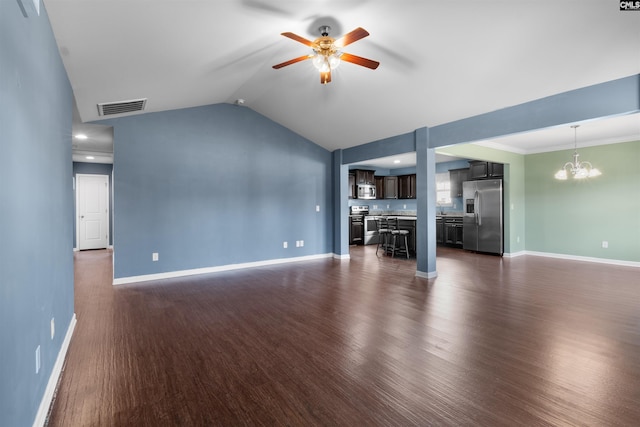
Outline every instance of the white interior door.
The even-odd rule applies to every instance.
[[[109,177],[106,175],[98,175],[76,174],[77,216],[77,230],[78,250],[107,248],[109,240]]]

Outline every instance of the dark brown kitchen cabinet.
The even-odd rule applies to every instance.
[[[469,174],[468,176],[469,180],[485,179],[498,178],[502,178],[503,176],[504,165],[500,163],[496,163],[483,161],[469,161]]]
[[[462,248],[463,244],[463,218],[456,216],[436,216],[436,243],[442,245],[458,247]]]
[[[398,228],[402,230],[406,230],[410,232],[407,237],[408,242],[409,254],[416,254],[416,235],[415,237],[416,229],[416,220],[402,219],[402,217],[398,217]]]
[[[444,220],[440,217],[436,219],[436,243],[439,244],[443,244],[444,242]]]
[[[364,243],[364,226],[363,217],[349,217],[349,245],[360,245]]]
[[[355,173],[355,177],[356,185],[375,185],[375,180],[374,175],[375,171],[371,170],[361,170],[358,169],[350,171]]]
[[[451,198],[457,198],[462,197],[463,187],[463,182],[468,180],[469,168],[465,168],[463,169],[457,169],[449,170],[450,182],[450,188]]]
[[[398,198],[403,199],[416,199],[416,174],[411,174],[409,175],[403,175],[398,177]]]
[[[462,224],[449,223],[445,223],[445,243],[450,245],[454,245],[459,246],[463,244],[463,240],[462,229],[463,228]]]
[[[398,199],[398,177],[394,176],[384,176],[384,199]]]
[[[349,199],[353,199],[357,198],[356,186],[355,181],[356,181],[355,174],[350,173],[349,176]]]
[[[374,178],[376,190],[376,199],[380,199],[384,198],[384,183],[385,177],[381,176],[375,176]]]
[[[444,222],[444,243],[448,245],[457,246],[462,247],[463,243],[463,225],[461,216],[454,218],[445,218],[443,222]]]
[[[500,163],[489,163],[489,177],[492,178],[502,178],[504,175],[504,165]]]

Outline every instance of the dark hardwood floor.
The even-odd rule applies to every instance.
[[[430,426],[640,426],[640,269],[526,256],[510,259],[443,248],[438,249],[438,279],[415,278],[415,262],[375,255],[375,247],[352,247],[350,261],[329,259],[112,287],[110,251],[81,252],[76,255],[76,310],[78,322],[50,416],[48,426],[168,426],[251,425]]]

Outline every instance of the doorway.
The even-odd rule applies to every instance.
[[[109,175],[76,174],[76,211],[77,215],[76,226],[76,233],[77,239],[76,246],[78,250],[99,249],[107,248],[109,244],[109,236],[110,232],[109,223]]]

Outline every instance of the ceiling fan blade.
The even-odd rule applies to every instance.
[[[290,32],[285,32],[280,34],[291,39],[299,42],[313,48],[314,47],[314,43],[302,37]]]
[[[346,34],[340,38],[335,41],[335,45],[342,47],[346,46],[365,37],[366,37],[370,34],[364,29],[359,27],[354,30]]]
[[[321,84],[328,84],[330,81],[331,83],[331,71],[327,71],[325,72],[320,72]]]
[[[343,53],[340,57],[341,60],[352,63],[369,68],[374,70],[378,67],[380,63],[376,61],[346,53]]]
[[[279,69],[286,66],[311,58],[311,55],[304,55],[279,64],[273,66],[274,69]]]

